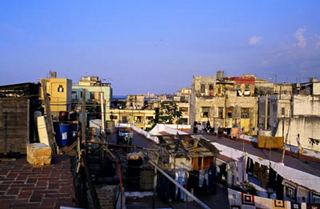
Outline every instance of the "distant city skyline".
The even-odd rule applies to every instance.
[[[46,78],[50,70],[58,71],[58,77],[67,77],[75,83],[83,76],[98,76],[112,85],[114,95],[157,93],[173,93],[184,87],[190,87],[193,75],[215,76],[217,70],[224,70],[226,76],[241,76],[245,73],[254,74],[258,77],[280,82],[294,83],[299,79],[305,80],[309,77],[320,77],[320,15],[318,11],[320,7],[320,1],[315,0],[303,1],[293,0],[271,1],[225,1],[221,2],[207,1],[138,1],[50,1],[20,1],[2,0],[0,4],[0,85],[28,82],[35,82],[40,78]]]

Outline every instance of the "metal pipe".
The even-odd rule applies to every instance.
[[[196,197],[186,189],[178,183],[172,178],[164,171],[153,162],[154,161],[149,160],[149,163],[153,166],[159,171],[167,178],[178,187],[183,191],[190,197],[200,205],[204,208],[209,209],[211,208],[208,206],[199,199]]]

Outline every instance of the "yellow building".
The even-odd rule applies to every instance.
[[[155,111],[146,109],[145,110],[129,109],[111,109],[110,113],[112,116],[112,120],[116,123],[129,123],[134,125],[142,129],[152,128],[152,124],[151,122],[153,118],[154,120],[155,115]]]
[[[56,78],[56,73],[52,72],[51,74],[51,78],[39,79],[39,82],[42,84],[43,79],[44,80],[46,84],[46,88],[47,94],[49,94],[50,105],[52,114],[56,117],[60,111],[70,111],[71,109],[71,102],[72,82],[70,79],[62,78]],[[40,100],[44,101],[42,85],[40,89]]]

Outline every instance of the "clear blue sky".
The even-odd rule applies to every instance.
[[[36,1],[0,0],[0,85],[23,82],[35,81],[48,75],[49,70],[58,71],[58,77],[68,77],[76,84],[81,76],[96,75],[112,83],[114,94],[144,93],[148,92],[161,93],[172,93],[182,87],[191,86],[192,75],[215,75],[217,70],[224,70],[228,76],[240,76],[244,73],[253,73],[260,77],[274,79],[276,74],[278,81],[292,82],[299,78],[320,77],[320,0],[297,1],[293,0],[222,1],[182,0],[161,0],[94,1],[64,0],[56,1],[42,0]]]

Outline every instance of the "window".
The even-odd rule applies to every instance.
[[[221,94],[221,87],[219,85],[218,90],[218,94]]]
[[[188,112],[188,107],[180,107],[180,111],[183,112]]]
[[[241,108],[241,118],[249,118],[249,108]]]
[[[234,107],[228,107],[227,111],[228,109],[227,114],[228,118],[232,118],[233,108]]]
[[[128,123],[128,119],[127,116],[122,116],[122,121],[120,122],[124,123]]]
[[[60,92],[64,92],[64,89],[62,85],[59,85],[58,90],[56,91]]]
[[[219,119],[223,119],[224,117],[223,111],[224,113],[224,108],[223,107],[219,107],[218,110],[218,115]]]
[[[205,93],[205,84],[201,84],[201,93]]]
[[[213,85],[209,85],[209,88],[210,96],[214,96],[214,86]]]
[[[141,123],[142,121],[142,116],[136,116],[135,120],[136,118],[136,122]]]
[[[76,91],[72,91],[72,99],[77,99],[77,92]]]
[[[202,107],[202,118],[209,118],[209,112],[210,108],[208,107]]]
[[[285,113],[285,107],[282,107],[281,109],[281,113],[284,117]]]

